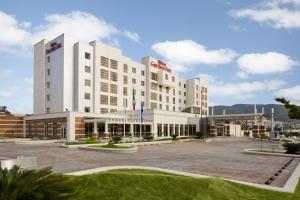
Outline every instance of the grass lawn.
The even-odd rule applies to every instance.
[[[120,200],[118,199],[127,200],[157,200],[161,199],[176,200],[258,200],[300,200],[300,185],[299,183],[294,194],[265,190],[217,179],[200,179],[175,175],[153,171],[143,170],[113,170],[111,171],[77,177],[71,176],[77,189],[72,199],[77,200]]]
[[[121,146],[113,144],[107,144],[105,145],[95,145],[90,147],[106,148],[119,149],[128,149],[132,147],[125,146]]]

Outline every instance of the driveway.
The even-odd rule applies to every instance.
[[[35,156],[38,158],[39,167],[52,166],[54,172],[72,172],[87,169],[108,166],[129,165],[146,166],[164,168],[199,174],[238,180],[262,184],[291,159],[288,157],[283,157],[256,155],[252,155],[243,153],[243,149],[248,148],[259,148],[261,142],[246,138],[216,138],[211,142],[207,143],[200,141],[183,142],[171,144],[140,146],[138,153],[128,154],[105,153],[82,150],[62,148],[59,144],[43,144],[39,145],[19,144],[10,144],[0,143],[0,157]],[[292,163],[271,185],[282,187],[299,162],[299,159],[295,159]],[[272,147],[272,144],[265,143],[264,146]]]

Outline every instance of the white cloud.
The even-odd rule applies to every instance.
[[[12,70],[6,69],[0,69],[0,78],[7,78],[11,77],[12,73]]]
[[[140,37],[136,32],[124,31],[124,33],[125,37],[126,37],[130,40],[136,43],[140,43]]]
[[[79,11],[74,11],[64,14],[50,14],[45,17],[45,24],[40,26],[36,28],[34,32],[34,36],[35,42],[39,41],[41,38],[45,38],[52,39],[56,37],[62,33],[66,33],[72,36],[81,41],[89,42],[89,41],[97,39],[104,39],[109,38],[118,32],[117,28],[103,20],[91,14]]]
[[[233,10],[228,13],[235,18],[248,18],[259,23],[263,24],[267,24],[271,26],[276,29],[300,29],[300,9],[299,11],[300,4],[300,0],[276,0],[272,1],[265,1],[261,7],[257,8],[248,8],[236,10]]]
[[[201,73],[196,76],[197,77],[204,78],[205,79],[212,83],[213,82],[216,80],[216,77],[212,75],[208,74]]]
[[[237,99],[245,99],[252,98],[256,96],[261,92],[266,91],[273,91],[279,89],[286,84],[284,81],[275,79],[276,80],[264,81],[243,82],[237,83],[226,83],[218,81],[213,82],[209,84],[210,90],[210,95],[213,96],[228,96]]]
[[[280,80],[274,79],[276,80],[266,81],[266,87],[270,90],[276,90],[282,88],[285,84],[286,86],[286,82],[282,80]]]
[[[109,42],[116,44],[116,36],[126,34],[119,30],[112,24],[89,13],[78,11],[73,11],[63,14],[50,14],[45,16],[44,22],[33,27],[32,27],[30,22],[24,21],[18,21],[16,17],[0,11],[0,30],[5,30],[5,34],[0,34],[0,52],[4,52],[22,54],[29,54],[32,50],[32,45],[41,40],[42,39],[46,39],[51,40],[63,33],[69,34],[80,41],[87,42],[94,40],[106,40]],[[139,39],[138,33],[128,32],[126,37],[133,41]],[[131,38],[127,37],[128,33],[131,34]]]
[[[269,52],[267,53],[261,53],[245,54],[239,57],[237,61],[237,63],[241,72],[241,73],[248,74],[272,74],[285,72],[290,70],[294,66],[298,64],[297,62],[293,60],[288,56],[284,54],[273,52]]]
[[[279,91],[275,92],[275,95],[282,97],[286,97],[294,100],[300,101],[300,85],[296,85],[296,86],[288,88],[277,90]]]
[[[236,25],[229,25],[228,28],[234,31],[239,32],[243,32],[247,31],[247,29],[243,27],[240,27]]]
[[[241,79],[247,79],[248,78],[248,74],[244,72],[240,71],[239,70],[236,74],[237,77]]]
[[[7,91],[0,91],[0,97],[3,98],[8,98],[12,96],[13,94],[11,92]]]
[[[175,66],[177,71],[182,71],[186,70],[188,66],[199,64],[217,65],[230,63],[237,56],[236,52],[228,48],[212,50],[209,50],[204,46],[191,40],[181,40],[177,41],[168,41],[156,43],[152,45],[152,49],[170,63],[171,63]],[[181,66],[177,68],[176,66]]]
[[[24,82],[31,85],[33,84],[33,78],[32,77],[28,78],[30,77],[26,77],[25,79],[24,77]]]

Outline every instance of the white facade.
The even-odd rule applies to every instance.
[[[171,66],[157,59],[150,57],[143,58],[141,63],[136,62],[127,57],[123,56],[121,50],[97,41],[90,42],[89,44],[79,42],[67,35],[63,34],[49,42],[43,40],[34,46],[34,114],[57,113],[66,111],[96,113],[105,113],[123,111],[125,106],[125,110],[132,110],[133,91],[135,91],[136,109],[139,110],[142,103],[145,109],[155,109],[168,111],[185,112],[200,114],[200,108],[202,108],[202,115],[206,116],[208,112],[208,84],[207,80],[198,78],[186,80],[182,79],[173,71]]]

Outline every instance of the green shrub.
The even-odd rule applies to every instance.
[[[206,134],[203,132],[196,132],[196,138],[199,139],[205,139],[206,138]]]
[[[290,154],[294,154],[298,152],[300,149],[300,143],[290,142],[286,142],[281,145],[286,149],[286,153]]]
[[[89,143],[95,143],[99,142],[98,138],[94,135],[90,137],[88,137],[86,138],[86,142]]]
[[[118,143],[122,140],[122,136],[118,134],[115,134],[111,136],[109,143],[113,144],[117,144]]]
[[[143,140],[150,141],[152,141],[154,138],[154,134],[150,133],[145,133],[143,136]]]
[[[42,200],[40,199],[54,200],[71,199],[70,197],[75,190],[76,189],[73,183],[69,177],[59,174],[52,174],[51,168],[47,168],[39,170],[21,170],[19,166],[15,166],[9,170],[0,168],[0,199],[11,200]]]
[[[175,139],[179,136],[177,134],[173,134],[172,136],[172,140],[177,140]]]

